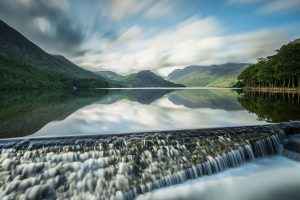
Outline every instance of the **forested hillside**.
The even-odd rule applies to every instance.
[[[33,67],[15,59],[6,58],[0,57],[0,89],[48,89],[67,88],[71,88],[75,87],[82,88],[109,87],[106,81],[100,77],[96,79],[76,77],[63,73],[37,69],[38,68]]]
[[[102,77],[80,67],[76,65],[61,55],[50,55],[39,47],[30,41],[20,33],[8,25],[4,22],[0,20],[0,89],[37,89],[73,88],[74,86],[82,88],[97,87],[108,87],[107,81]]]
[[[276,54],[265,58],[259,58],[257,63],[249,66],[249,67],[242,71],[238,78],[239,79],[238,86],[255,87],[271,87],[269,88],[278,87],[287,87],[289,88],[300,87],[300,46],[299,39],[282,46],[280,49],[276,50]]]

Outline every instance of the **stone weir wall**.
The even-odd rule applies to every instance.
[[[277,154],[282,150],[281,142],[283,138],[300,130],[299,122],[260,126],[209,129],[155,132],[132,134],[63,138],[35,139],[0,141],[0,199],[7,199],[106,199],[132,199],[143,193],[166,186],[181,183],[186,180],[219,172],[229,168],[238,166],[243,163],[261,157]]]

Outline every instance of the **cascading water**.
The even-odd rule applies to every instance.
[[[183,131],[171,133],[155,133],[135,134],[120,136],[111,136],[100,138],[78,138],[43,140],[24,140],[20,142],[6,142],[0,143],[1,150],[0,159],[0,199],[34,199],[47,198],[68,199],[72,198],[79,199],[131,199],[140,194],[159,188],[183,182],[190,179],[219,172],[228,168],[235,167],[247,161],[263,156],[273,155],[277,153],[282,132],[265,131],[256,132],[250,131],[238,134],[233,131],[216,131],[212,130],[200,134],[199,131]]]

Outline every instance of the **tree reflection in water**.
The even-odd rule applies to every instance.
[[[258,120],[270,122],[283,122],[293,120],[300,120],[300,95],[296,93],[279,93],[255,92],[246,92],[238,98],[238,100],[244,108],[248,110],[249,112],[254,113],[258,116]]]

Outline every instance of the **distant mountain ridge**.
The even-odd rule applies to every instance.
[[[231,87],[237,82],[237,78],[241,71],[249,65],[246,63],[226,63],[224,64],[218,65],[202,66],[194,65],[186,67],[183,69],[179,69],[175,70],[169,74],[167,79],[175,83],[182,84],[186,86],[195,87],[202,87],[206,86],[217,87]]]
[[[185,87],[181,84],[177,84],[166,80],[165,79],[149,70],[142,70],[142,71],[124,76],[123,76],[111,71],[98,71],[94,73],[96,73],[103,76],[103,77],[111,79],[113,82],[117,83],[123,87]]]
[[[103,78],[113,79],[118,78],[120,75],[112,71],[95,71],[94,73],[98,75],[105,77]]]
[[[124,84],[125,84],[131,87],[182,87],[184,86],[180,84],[176,84],[166,80],[159,76],[149,70],[144,70],[137,73],[135,73],[125,76],[120,77],[115,80],[117,80]]]
[[[74,87],[72,86],[81,87],[108,87],[107,81],[102,77],[92,72],[79,67],[61,55],[51,55],[47,53],[39,47],[30,41],[20,33],[1,20],[0,21],[0,89],[32,89]]]

